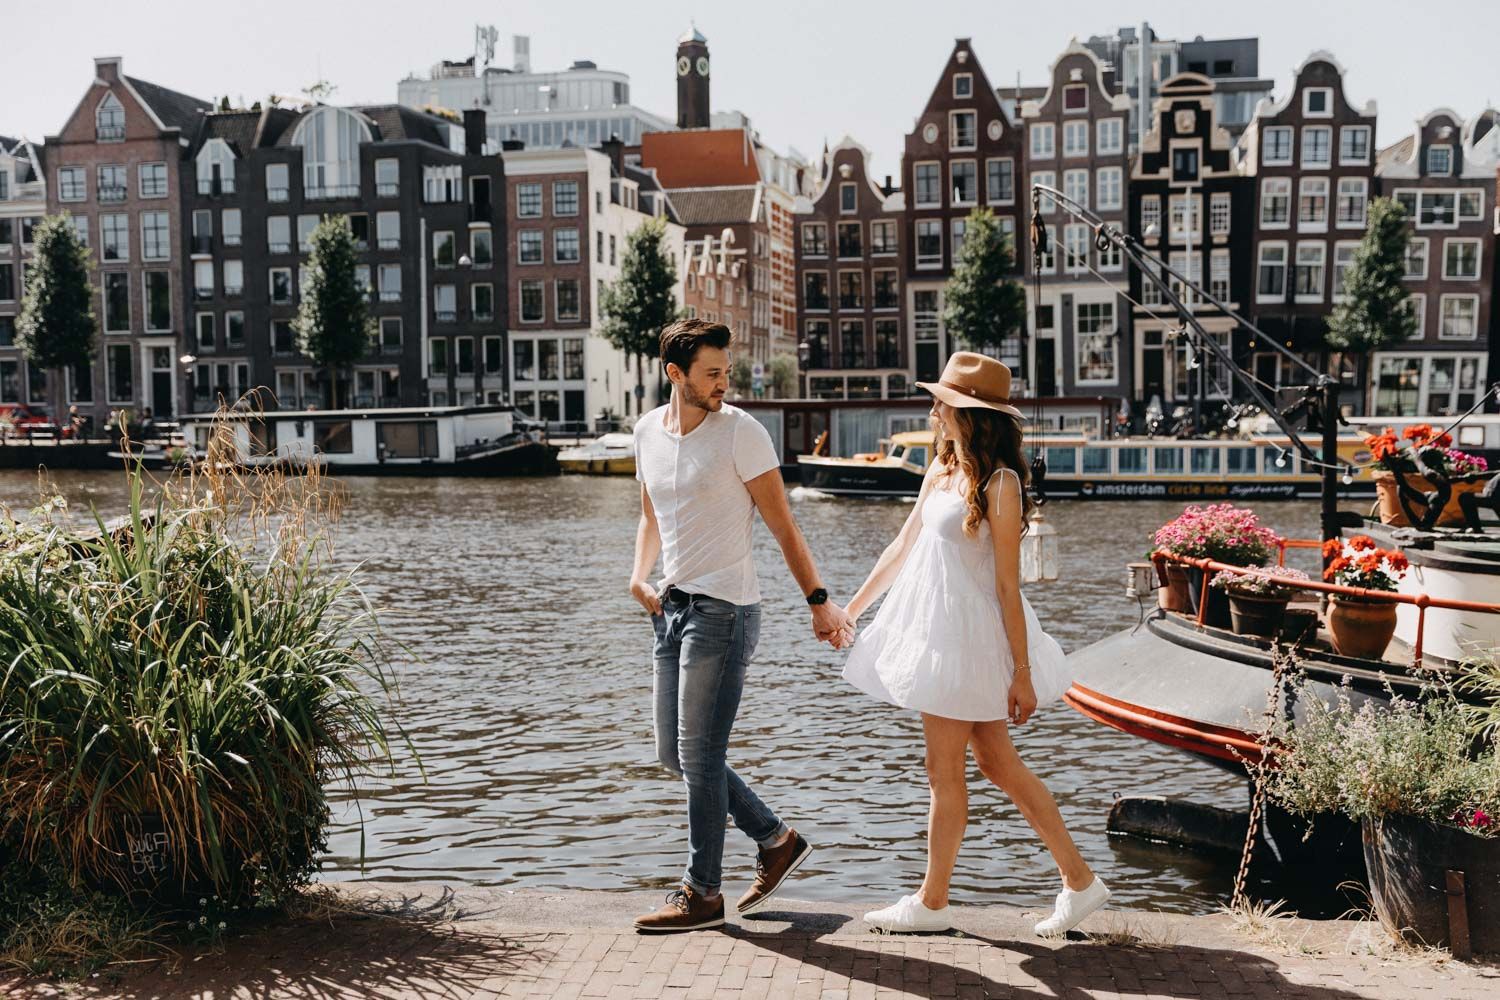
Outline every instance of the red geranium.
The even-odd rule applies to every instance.
[[[1350,547],[1357,551],[1364,551],[1377,549],[1377,545],[1372,537],[1365,535],[1358,535],[1351,538],[1348,543]]]
[[[1391,551],[1386,554],[1386,558],[1391,567],[1399,572],[1403,573],[1409,568],[1410,564],[1408,559],[1403,552],[1397,551]]]
[[[1329,560],[1335,558],[1342,550],[1342,543],[1340,539],[1336,538],[1329,538],[1323,543],[1322,550],[1322,555],[1325,560]]]

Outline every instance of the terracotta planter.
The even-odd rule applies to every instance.
[[[1230,590],[1229,598],[1233,631],[1237,634],[1271,638],[1279,635],[1283,619],[1290,597],[1270,597],[1242,594]]]
[[[1329,599],[1327,618],[1335,650],[1340,655],[1369,659],[1381,659],[1396,629],[1396,602],[1365,600],[1333,594]]]
[[[1212,587],[1207,587],[1207,607],[1202,616],[1203,625],[1230,630],[1232,622],[1228,597],[1224,590]],[[1203,590],[1204,571],[1195,567],[1187,567],[1188,593],[1191,605],[1191,611],[1194,615],[1198,614],[1198,606]]]
[[[1451,946],[1451,919],[1456,913],[1457,898],[1448,896],[1448,872],[1462,872],[1464,885],[1463,914],[1472,951],[1482,954],[1500,953],[1500,900],[1492,888],[1500,882],[1500,838],[1484,838],[1459,827],[1409,816],[1389,815],[1376,822],[1366,820],[1362,825],[1362,841],[1371,896],[1378,919],[1386,930],[1413,943],[1434,946]]]
[[[1398,487],[1395,474],[1384,470],[1377,470],[1374,474],[1380,519],[1385,524],[1396,526],[1406,526],[1410,524],[1399,502]],[[1464,517],[1458,498],[1465,493],[1476,493],[1482,490],[1490,477],[1487,473],[1451,481],[1452,493],[1436,523],[1437,527],[1463,524]],[[1408,473],[1404,478],[1409,487],[1420,492],[1433,490],[1435,486],[1425,477]],[[1425,505],[1415,502],[1411,505],[1419,515],[1425,511]]]
[[[1186,613],[1190,612],[1192,607],[1188,592],[1188,579],[1186,569],[1179,564],[1168,562],[1165,567],[1167,584],[1157,590],[1159,607],[1167,611]]]

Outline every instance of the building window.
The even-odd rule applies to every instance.
[[[395,250],[401,247],[400,225],[400,213],[393,211],[383,211],[376,214],[376,227],[377,247],[381,250]]]
[[[146,303],[146,331],[171,331],[172,323],[170,273],[166,271],[147,271],[144,276]]]
[[[1065,112],[1086,112],[1089,106],[1088,97],[1088,87],[1084,85],[1070,85],[1063,88],[1063,108]]]
[[[901,367],[901,344],[899,320],[892,318],[874,320],[875,348],[875,366],[885,368]]]
[[[494,319],[494,296],[493,285],[489,283],[479,283],[470,286],[471,298],[471,314],[473,319],[487,321]]]
[[[578,279],[560,279],[555,282],[557,321],[578,321],[581,316],[581,306],[580,285]]]
[[[978,200],[978,184],[977,163],[972,160],[956,160],[950,162],[950,173],[953,202],[954,206],[968,206],[976,204]]]
[[[1370,157],[1370,126],[1343,126],[1340,130],[1340,149],[1339,160],[1340,164],[1368,164]]]
[[[1426,155],[1426,174],[1433,176],[1448,176],[1452,174],[1452,146],[1448,144],[1433,144],[1428,147]]]
[[[885,269],[872,271],[873,287],[873,304],[875,309],[885,309],[898,308],[900,304],[898,278],[896,270]]]
[[[1200,300],[1194,289],[1202,286],[1202,255],[1197,250],[1191,253],[1175,251],[1169,255],[1169,266],[1183,278],[1171,277],[1170,283],[1174,293],[1188,306],[1193,306]]]
[[[1096,207],[1101,211],[1117,211],[1122,208],[1123,198],[1122,167],[1102,167],[1096,171]]]
[[[942,263],[942,222],[938,220],[917,220],[916,225],[916,267],[940,267]]]
[[[380,322],[380,349],[382,354],[397,355],[402,354],[402,319],[398,317],[381,317]]]
[[[1140,220],[1141,231],[1144,237],[1149,240],[1158,238],[1160,234],[1161,201],[1159,195],[1148,195],[1141,197]]]
[[[127,177],[127,171],[124,166],[116,165],[103,165],[98,168],[98,200],[102,202],[123,202],[128,194]]]
[[[518,245],[518,263],[523,264],[539,264],[544,262],[544,238],[541,230],[522,230],[517,233]]]
[[[1424,280],[1427,276],[1427,269],[1429,241],[1428,237],[1413,237],[1408,240],[1406,249],[1404,278],[1411,280]]]
[[[215,314],[211,312],[201,312],[196,314],[197,336],[197,345],[200,350],[213,350],[215,346]]]
[[[451,284],[438,284],[433,286],[434,319],[437,323],[452,323],[457,321],[458,317],[456,287]]]
[[[1333,301],[1338,302],[1344,298],[1347,273],[1352,266],[1358,246],[1358,242],[1342,241],[1335,244],[1332,274],[1332,284],[1331,297]]]
[[[863,321],[843,321],[840,325],[840,344],[843,368],[864,368],[867,364]]]
[[[837,227],[838,253],[839,258],[858,258],[863,256],[862,235],[862,227],[859,222],[839,223]]]
[[[950,150],[973,150],[977,144],[977,113],[973,111],[950,111],[949,122]]]
[[[272,216],[267,218],[267,236],[268,252],[272,254],[285,254],[291,252],[290,218],[286,216]]]
[[[544,283],[540,281],[521,281],[520,286],[519,300],[520,304],[520,318],[522,322],[540,323],[545,319],[544,297]]]
[[[297,239],[299,253],[307,254],[312,250],[312,236],[319,222],[317,214],[302,214],[297,216]]]
[[[857,184],[846,182],[840,184],[840,213],[845,214],[851,214],[857,212]]]
[[[954,262],[958,260],[962,251],[967,225],[967,218],[955,218],[950,220],[951,246],[951,252]]]
[[[914,168],[915,188],[915,206],[941,206],[941,165],[934,162],[917,163]]]
[[[1326,231],[1328,218],[1327,207],[1329,182],[1326,177],[1302,177],[1299,184],[1298,230]]]
[[[1216,192],[1210,196],[1210,209],[1209,226],[1211,234],[1217,236],[1227,235],[1230,231],[1231,215],[1231,195],[1226,192]]]
[[[1342,178],[1338,181],[1336,215],[1336,224],[1341,228],[1352,228],[1363,229],[1366,223],[1367,187],[1368,182],[1366,178]]]
[[[430,204],[455,203],[463,201],[463,187],[462,168],[458,165],[429,165],[423,167],[423,201]]]
[[[396,197],[399,193],[399,160],[392,158],[383,158],[375,161],[376,196],[381,198]]]
[[[1262,166],[1276,166],[1291,165],[1293,159],[1292,146],[1293,129],[1288,126],[1273,126],[1265,129],[1262,144]]]
[[[1123,264],[1122,251],[1118,245],[1112,242],[1104,249],[1096,249],[1097,269],[1101,271],[1121,271]]]
[[[1177,183],[1190,183],[1197,182],[1199,178],[1199,149],[1195,146],[1180,146],[1172,149],[1172,180]]]
[[[1450,280],[1476,280],[1479,276],[1481,248],[1479,239],[1445,239],[1444,244],[1444,263],[1443,278]]]
[[[1214,297],[1226,303],[1230,298],[1231,293],[1230,272],[1230,252],[1226,249],[1214,249],[1211,254],[1208,292]]]
[[[1484,192],[1481,190],[1470,189],[1458,191],[1457,213],[1459,221],[1479,221],[1483,219]]]
[[[827,224],[823,223],[803,223],[802,228],[802,252],[804,256],[813,257],[826,257],[828,252]]]
[[[131,403],[134,396],[132,358],[133,352],[131,346],[126,344],[117,344],[106,347],[107,385],[107,394],[110,403]]]
[[[1478,295],[1443,295],[1440,300],[1440,321],[1439,338],[1446,340],[1474,340],[1477,336]]]
[[[268,274],[271,300],[272,304],[290,304],[293,298],[291,269],[284,267],[270,268]]]
[[[1077,355],[1076,382],[1112,382],[1116,379],[1114,302],[1109,302],[1077,303],[1075,310],[1075,321],[1077,333]]]
[[[100,141],[122,141],[125,136],[125,118],[123,107],[113,93],[107,93],[96,109],[96,139]]]
[[[1262,243],[1259,247],[1259,253],[1257,287],[1257,300],[1265,302],[1281,302],[1285,300],[1286,288],[1287,243]]]
[[[1034,171],[1031,175],[1032,185],[1055,188],[1056,180],[1054,171]],[[1038,209],[1042,214],[1052,214],[1056,209],[1056,199],[1046,193],[1042,193],[1039,198]]]
[[[871,224],[871,254],[893,254],[897,252],[897,236],[896,223],[892,221],[875,221]]]
[[[456,242],[454,233],[450,231],[439,231],[433,233],[433,260],[435,268],[446,269],[456,267]]]
[[[1118,154],[1123,151],[1123,120],[1118,118],[1102,119],[1097,122],[1097,153],[1101,155]]]
[[[973,78],[971,73],[954,74],[952,93],[953,97],[963,99],[971,97],[973,93]]]
[[[1079,224],[1069,224],[1063,227],[1064,245],[1064,271],[1071,273],[1081,273],[1087,269],[1088,263],[1089,227]]]
[[[1063,124],[1063,157],[1084,157],[1088,155],[1089,125],[1088,121],[1070,121]]]
[[[225,336],[226,346],[230,348],[239,348],[244,346],[245,340],[245,326],[244,313],[239,311],[233,311],[225,313]]]
[[[193,263],[194,275],[194,292],[195,298],[200,300],[213,298],[214,292],[214,265],[212,260],[200,260]]]
[[[1313,242],[1299,242],[1296,247],[1296,258],[1294,294],[1297,302],[1322,302],[1324,295],[1324,275],[1326,252],[1326,244],[1320,240]]]
[[[108,271],[103,274],[104,290],[104,328],[106,332],[129,332],[131,328],[130,303],[130,275],[124,271]]]
[[[1030,136],[1030,155],[1032,159],[1045,159],[1055,157],[1055,126],[1051,123],[1040,122],[1032,125],[1027,129]]]
[[[138,166],[138,176],[140,197],[145,198],[165,197],[168,192],[167,167],[166,163],[145,163]]]
[[[381,302],[400,302],[402,297],[402,267],[398,264],[380,264],[378,269],[379,291],[379,298]]]
[[[517,216],[521,218],[540,218],[543,213],[543,202],[542,185],[539,181],[516,184],[517,202]]]
[[[863,273],[858,271],[840,271],[838,275],[839,287],[839,309],[844,310],[858,310],[864,308],[863,293]]]
[[[1330,117],[1333,113],[1332,89],[1328,88],[1306,88],[1303,92],[1303,112],[1306,117]]]
[[[1417,218],[1417,226],[1424,228],[1430,227],[1451,228],[1456,227],[1457,223],[1456,210],[1457,200],[1455,191],[1422,191],[1419,195]]]
[[[434,339],[429,342],[429,356],[428,373],[429,377],[439,377],[446,376],[448,372],[448,355],[449,345],[446,339]]]
[[[829,308],[828,276],[826,271],[810,271],[803,274],[803,308],[811,310],[825,310]]]
[[[1328,168],[1331,162],[1331,126],[1303,126],[1301,139],[1302,149],[1301,164],[1303,168],[1313,169]]]
[[[101,261],[129,261],[129,255],[129,216],[124,214],[106,214],[100,216],[101,240]]]
[[[275,163],[266,165],[265,172],[266,193],[268,202],[285,202],[289,200],[289,166],[284,163]]]
[[[456,370],[459,375],[473,375],[475,368],[474,345],[472,337],[460,337],[455,339]]]
[[[1089,171],[1085,169],[1070,169],[1063,172],[1063,194],[1082,209],[1089,209]]]
[[[1174,243],[1187,243],[1190,239],[1198,242],[1202,229],[1200,216],[1201,208],[1201,195],[1170,195],[1169,203],[1170,240]]]
[[[554,230],[554,263],[578,263],[580,259],[579,231],[574,228]]]
[[[147,260],[165,260],[170,258],[170,240],[169,213],[162,211],[141,212],[142,250],[142,259]]]
[[[86,187],[86,170],[82,167],[71,166],[58,168],[58,182],[59,200],[66,202],[75,202],[85,200],[87,194]]]
[[[577,181],[555,181],[552,186],[553,204],[553,214],[557,216],[574,216],[578,214],[579,208],[579,185]]]
[[[487,228],[472,229],[470,233],[471,247],[470,253],[472,265],[476,268],[488,268],[492,266],[494,261],[493,246],[493,231]]]
[[[987,198],[990,203],[1009,204],[1013,203],[1015,198],[1014,183],[1014,163],[1012,158],[991,158],[986,161],[987,187]]]

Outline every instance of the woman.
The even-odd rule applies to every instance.
[[[961,351],[953,355],[938,383],[917,383],[932,394],[938,444],[915,507],[846,610],[856,620],[887,588],[891,591],[872,623],[862,633],[845,667],[843,677],[873,697],[922,714],[930,794],[927,870],[919,891],[865,917],[874,927],[891,931],[938,931],[950,928],[949,884],[967,819],[966,754],[971,746],[981,772],[1012,799],[1051,853],[1065,882],[1052,916],[1036,925],[1038,935],[1063,935],[1104,904],[1110,893],[1078,853],[1049,790],[1021,761],[1010,738],[1008,726],[1025,724],[1038,705],[1057,700],[1069,685],[1063,651],[1042,629],[1019,587],[1020,542],[1029,510],[1019,411],[1009,403],[1010,371],[997,360]]]

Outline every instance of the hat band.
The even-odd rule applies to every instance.
[[[1002,396],[991,396],[976,389],[944,378],[940,380],[939,384],[954,391],[988,403],[1004,405],[1013,405],[1012,400]]]

